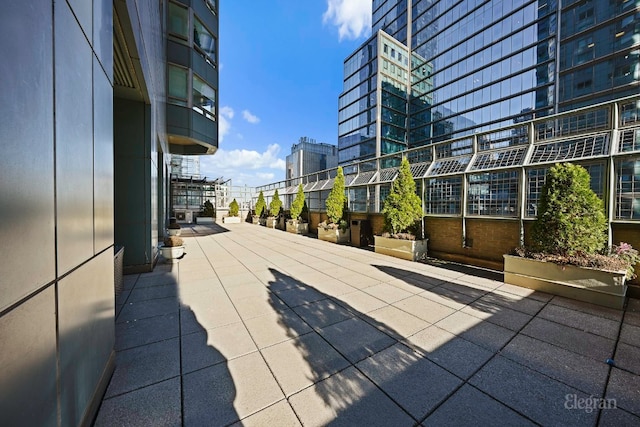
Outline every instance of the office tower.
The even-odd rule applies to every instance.
[[[286,179],[291,179],[322,170],[329,169],[337,167],[337,146],[324,143],[317,143],[314,139],[306,137],[301,137],[298,143],[291,146],[291,154],[286,157]]]
[[[373,35],[344,63],[344,87],[339,102],[339,164],[345,165],[351,162],[498,128],[526,120],[637,94],[640,89],[640,28],[637,23],[640,6],[633,0],[601,1],[495,1],[373,0]]]

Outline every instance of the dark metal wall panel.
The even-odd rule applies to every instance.
[[[0,13],[0,126],[0,144],[2,151],[0,164],[0,241],[12,243],[10,247],[5,247],[0,264],[0,311],[5,309],[55,279],[54,188],[53,101],[53,76],[51,42],[52,30],[51,1],[35,0],[26,6],[24,2],[5,2]],[[38,30],[34,31],[33,23],[37,23]]]
[[[61,415],[62,425],[79,425],[83,417],[85,409],[89,404],[114,346],[115,339],[114,310],[114,286],[113,249],[109,249],[61,280],[58,287],[59,333],[61,393]]]
[[[102,70],[98,61],[94,58],[94,102],[94,222],[94,232],[95,240],[94,253],[98,253],[114,243],[114,166],[113,141],[113,88]]]
[[[11,426],[55,426],[57,417],[56,366],[55,292],[53,285],[0,318],[0,342],[2,346],[0,353],[0,417],[2,425]]]
[[[92,256],[94,252],[93,229],[93,151],[92,51],[65,2],[56,2],[54,10],[55,22],[55,54],[56,92],[55,100],[56,122],[56,181],[58,261],[58,274],[65,273]]]

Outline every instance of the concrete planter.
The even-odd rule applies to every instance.
[[[227,217],[223,217],[223,223],[228,224],[239,224],[240,222],[240,217],[238,216],[225,216]]]
[[[184,254],[184,246],[161,246],[160,251],[162,255],[165,259],[167,263],[175,263],[179,261],[178,258]]]
[[[322,227],[318,227],[318,239],[335,243],[348,243],[350,240],[350,229],[348,228],[344,231],[341,229],[326,229]]]
[[[621,309],[625,302],[627,287],[625,281],[626,271],[613,272],[569,265],[559,265],[554,263],[508,255],[504,255],[504,282],[515,285],[604,306]]]
[[[260,224],[260,218],[261,217],[253,215],[255,216],[252,216],[252,224],[256,224],[256,225]]]
[[[268,217],[266,220],[266,227],[269,228],[273,228],[275,229],[278,225],[278,219],[275,217]]]
[[[374,236],[374,242],[375,252],[396,257],[399,258],[414,261],[425,259],[427,255],[427,245],[428,239],[420,240],[405,240],[378,236]]]
[[[286,223],[286,231],[291,233],[304,235],[308,234],[308,223],[302,223],[296,220],[287,220]]]
[[[196,224],[212,224],[215,222],[213,217],[197,217],[196,220]]]
[[[180,236],[181,234],[181,229],[173,229],[169,228],[168,230],[167,228],[167,232],[169,236]]]

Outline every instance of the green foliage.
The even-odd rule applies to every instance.
[[[260,216],[265,212],[266,208],[266,204],[263,193],[264,192],[260,191],[255,207],[255,215]]]
[[[403,157],[399,170],[398,176],[392,184],[390,193],[385,200],[382,212],[384,216],[385,226],[392,234],[407,232],[416,222],[422,218],[423,214],[421,199],[416,193],[416,185],[411,172],[409,163],[407,159]]]
[[[238,216],[239,210],[239,205],[236,200],[235,197],[231,203],[230,202],[229,209],[229,216],[234,217]]]
[[[568,163],[554,165],[546,175],[546,180],[541,192],[537,218],[532,229],[532,249],[541,252],[566,256],[573,256],[577,254],[593,254],[603,249],[607,241],[607,220],[605,216],[603,203],[590,188],[590,177],[587,171],[580,166]]]
[[[342,167],[338,167],[336,176],[334,180],[334,184],[326,201],[326,211],[330,221],[337,224],[342,218],[346,199],[345,196],[345,181]]]
[[[269,210],[270,216],[274,217],[279,215],[282,204],[282,202],[279,197],[278,190],[276,189],[273,197],[269,205]]]
[[[200,216],[207,217],[214,217],[215,215],[215,210],[213,205],[211,201],[210,200],[206,200],[203,205],[202,211],[202,215]]]
[[[292,219],[299,219],[304,207],[305,203],[305,197],[302,184],[299,184],[296,197],[295,198],[291,205],[290,212]]]

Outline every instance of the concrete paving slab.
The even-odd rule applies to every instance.
[[[132,289],[135,282],[135,288],[142,288],[160,286],[165,285],[169,285],[177,283],[178,279],[178,271],[159,274],[152,275],[154,274],[147,273],[140,275],[129,276],[129,275],[124,276],[125,289]],[[137,281],[130,281],[128,277],[138,277]]]
[[[529,296],[524,296],[501,291],[499,289],[488,294],[480,298],[478,301],[489,304],[497,305],[519,311],[531,315],[535,315],[545,306],[546,302],[540,301]]]
[[[606,338],[543,319],[535,317],[521,332],[526,335],[553,344],[571,351],[594,359],[598,361],[605,361],[613,355],[616,341]]]
[[[640,299],[628,299],[627,304],[627,309],[625,313],[624,320],[624,324],[629,324],[635,326],[640,326]]]
[[[387,303],[364,292],[360,290],[350,293],[341,295],[338,297],[332,297],[333,300],[347,309],[350,310],[365,314],[388,305]]]
[[[177,312],[179,308],[179,303],[177,297],[172,297],[168,298],[164,298],[134,302],[128,302],[124,305],[122,310],[115,322],[118,323],[135,320],[164,315]]]
[[[319,292],[309,287],[302,288],[296,288],[279,291],[276,291],[277,296],[284,301],[290,308],[296,307],[303,304],[307,304],[327,298],[325,294]]]
[[[179,326],[179,317],[177,312],[165,315],[142,319],[129,321],[116,324],[116,339],[115,350],[119,351],[168,339],[178,337],[180,333]]]
[[[640,375],[640,348],[623,343],[618,343],[614,359],[616,367],[629,371],[637,375]]]
[[[382,330],[391,329],[397,333],[401,337],[407,337],[416,333],[430,326],[430,323],[403,311],[393,306],[386,306],[368,313],[365,319],[367,318],[375,320],[374,325]]]
[[[566,385],[498,355],[470,380],[470,384],[476,387],[493,398],[512,408],[517,408],[520,413],[537,423],[545,425],[579,426],[594,425],[597,417],[597,411],[589,413],[572,404],[573,399],[586,399],[590,396]]]
[[[396,307],[406,312],[422,319],[430,323],[435,323],[445,318],[455,312],[456,310],[438,303],[434,302],[419,295],[415,295],[411,297],[392,304]]]
[[[523,335],[517,335],[505,348],[501,350],[500,355],[584,392],[591,395],[601,396],[604,392],[610,367],[603,361],[597,361],[591,358],[577,354],[551,344]]]
[[[324,379],[349,366],[351,364],[314,331],[307,334],[279,344],[263,349],[262,354],[286,396],[288,396]]]
[[[322,328],[356,316],[355,312],[348,310],[331,299],[324,299],[312,303],[295,307],[294,310],[307,324],[313,328]]]
[[[616,321],[620,321],[622,317],[623,311],[617,309],[605,307],[581,301],[571,299],[559,296],[555,296],[550,300],[550,304],[568,308],[583,313],[605,318]]]
[[[605,398],[608,399],[615,399],[616,406],[625,410],[635,415],[640,417],[640,377],[634,374],[614,367],[612,368]]]
[[[232,425],[234,427],[262,427],[267,426],[290,427],[297,427],[301,425],[298,419],[290,405],[286,400],[282,400],[248,417],[243,419],[239,422]]]
[[[620,320],[611,320],[601,316],[587,313],[552,304],[549,304],[540,311],[538,317],[559,323],[577,329],[594,334],[613,339],[617,336],[620,325]]]
[[[289,401],[304,426],[353,426],[357,425],[368,426],[412,426],[416,421],[405,412],[354,367],[349,368],[290,397]]]
[[[258,350],[247,330],[242,322],[235,323],[207,330],[203,330],[187,335],[183,335],[181,343],[182,367],[183,373],[187,373],[210,366],[225,360],[230,360]]]
[[[271,293],[267,296],[249,297],[240,299],[233,301],[233,304],[241,318],[245,320],[271,313],[272,312],[282,310],[288,308],[276,295]]]
[[[307,324],[291,309],[285,309],[277,312],[272,312],[265,315],[244,320],[244,323],[258,348],[268,347],[291,339],[309,332],[313,329]]]
[[[283,399],[284,395],[258,352],[187,374],[183,376],[183,391],[184,425],[225,425],[233,423],[273,404]]]
[[[498,291],[500,293],[505,293],[522,297],[524,297],[542,302],[548,302],[554,298],[554,295],[543,292],[530,289],[514,285],[508,284],[503,284],[494,290]]]
[[[488,427],[519,426],[532,426],[537,425],[530,420],[470,385],[466,384],[425,419],[422,425],[427,426],[484,426]]]
[[[238,322],[241,320],[234,307],[230,301],[213,303],[206,301],[201,301],[190,306],[183,306],[180,312],[180,318],[181,334],[187,334],[200,331],[202,329],[210,329]]]
[[[116,367],[105,395],[106,398],[115,396],[163,381],[180,375],[179,338],[168,340],[117,352],[116,358]]]
[[[182,426],[180,378],[177,377],[135,390],[129,393],[107,399],[103,401],[94,424],[95,427],[128,426]]]
[[[640,417],[634,415],[620,408],[606,408],[601,410],[601,413],[598,425],[601,427],[613,427],[632,426],[636,426],[640,425]]]
[[[165,285],[161,285],[152,287],[140,288],[137,287],[131,290],[129,297],[127,301],[129,303],[142,301],[155,299],[172,297],[176,297],[178,292],[177,285],[175,284],[169,284]]]
[[[461,380],[402,344],[398,343],[360,362],[356,366],[370,379],[397,403],[417,419],[421,419],[463,383]]]
[[[421,296],[430,300],[457,310],[461,309],[468,304],[469,304],[478,298],[473,296],[448,289],[441,286],[437,286],[419,294]]]
[[[335,348],[344,356],[353,363],[357,362],[395,343],[394,339],[363,320],[358,318],[352,318],[318,330],[322,336]],[[389,330],[388,333],[398,335],[393,331]]]
[[[511,330],[516,331],[521,329],[532,319],[531,315],[494,304],[490,304],[483,301],[476,301],[463,308],[461,312],[477,317],[486,321]]]
[[[489,350],[496,352],[502,348],[516,333],[516,332],[485,321],[481,321],[477,322],[478,318],[474,317],[462,312],[457,312],[437,323],[436,325],[480,346]]]
[[[631,324],[624,323],[622,326],[620,336],[620,341],[624,343],[632,345],[636,347],[640,347],[640,326],[631,325]]]
[[[363,291],[385,302],[390,304],[407,298],[414,294],[407,291],[391,285],[385,283],[381,283],[367,288]]]

